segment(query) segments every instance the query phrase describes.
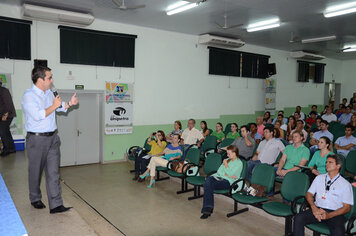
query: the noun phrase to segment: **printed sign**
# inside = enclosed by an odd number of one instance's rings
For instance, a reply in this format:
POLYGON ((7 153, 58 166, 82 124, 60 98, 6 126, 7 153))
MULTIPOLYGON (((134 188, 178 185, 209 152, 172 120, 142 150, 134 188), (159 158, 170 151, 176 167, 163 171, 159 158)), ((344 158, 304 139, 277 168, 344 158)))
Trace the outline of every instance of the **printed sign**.
POLYGON ((133 127, 132 126, 128 126, 126 127, 106 127, 105 129, 105 133, 106 135, 121 134, 128 134, 132 133, 133 129, 133 127))
POLYGON ((130 102, 125 102, 121 103, 110 103, 106 105, 105 110, 105 118, 106 127, 113 126, 125 126, 132 125, 133 111, 133 104, 130 102))
POLYGON ((133 84, 120 83, 112 82, 106 82, 106 103, 113 103, 122 102, 133 101, 133 84))

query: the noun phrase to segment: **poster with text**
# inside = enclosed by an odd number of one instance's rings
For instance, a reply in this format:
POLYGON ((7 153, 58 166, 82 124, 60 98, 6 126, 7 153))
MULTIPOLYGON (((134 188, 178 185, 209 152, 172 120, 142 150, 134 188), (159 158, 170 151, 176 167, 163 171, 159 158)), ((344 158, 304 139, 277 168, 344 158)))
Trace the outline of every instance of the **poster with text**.
POLYGON ((106 105, 105 110, 105 126, 107 127, 120 126, 132 126, 133 118, 133 106, 132 102, 123 102, 121 103, 110 103, 106 105))
POLYGON ((133 101, 133 84, 124 83, 112 82, 106 82, 106 94, 105 99, 106 103, 113 103, 124 102, 133 101))

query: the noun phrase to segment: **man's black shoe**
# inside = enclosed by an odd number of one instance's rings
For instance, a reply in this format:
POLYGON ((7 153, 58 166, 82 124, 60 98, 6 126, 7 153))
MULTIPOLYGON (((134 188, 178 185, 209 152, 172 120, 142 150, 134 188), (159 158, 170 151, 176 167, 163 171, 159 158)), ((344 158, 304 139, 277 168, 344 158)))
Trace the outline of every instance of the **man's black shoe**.
POLYGON ((31 204, 34 208, 39 209, 41 209, 46 208, 46 207, 40 199, 39 201, 33 202, 31 204))
POLYGON ((58 213, 65 212, 72 208, 73 207, 65 207, 62 205, 59 206, 50 210, 50 213, 53 214, 58 213))
POLYGON ((207 219, 210 215, 211 214, 207 214, 205 213, 199 218, 202 219, 207 219))

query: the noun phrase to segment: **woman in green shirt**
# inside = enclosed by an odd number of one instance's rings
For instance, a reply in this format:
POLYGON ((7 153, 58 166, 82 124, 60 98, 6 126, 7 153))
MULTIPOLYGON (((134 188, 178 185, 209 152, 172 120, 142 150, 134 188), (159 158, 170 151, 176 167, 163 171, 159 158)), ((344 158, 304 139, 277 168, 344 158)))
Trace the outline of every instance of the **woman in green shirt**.
POLYGON ((238 125, 236 123, 232 123, 230 127, 231 131, 232 132, 229 132, 226 136, 226 138, 234 139, 234 140, 238 138, 239 137, 240 137, 239 133, 238 132, 238 125))
POLYGON ((315 152, 311 160, 308 165, 311 171, 311 174, 309 174, 310 179, 312 180, 318 175, 327 173, 326 168, 326 164, 327 156, 334 153, 330 151, 331 147, 331 141, 328 137, 324 136, 319 139, 318 146, 319 150, 315 152))
POLYGON ((216 136, 217 138, 217 142, 221 142, 225 137, 225 135, 223 131, 223 127, 222 123, 218 122, 216 125, 216 132, 215 130, 212 134, 212 136, 216 136))
POLYGON ((243 166, 243 162, 238 158, 239 152, 236 146, 231 145, 227 147, 227 153, 228 159, 224 159, 222 164, 216 173, 208 177, 205 182, 204 187, 204 195, 203 206, 201 212, 203 215, 199 218, 206 219, 212 214, 214 206, 214 190, 220 190, 229 189, 231 184, 240 178, 242 172, 243 166))

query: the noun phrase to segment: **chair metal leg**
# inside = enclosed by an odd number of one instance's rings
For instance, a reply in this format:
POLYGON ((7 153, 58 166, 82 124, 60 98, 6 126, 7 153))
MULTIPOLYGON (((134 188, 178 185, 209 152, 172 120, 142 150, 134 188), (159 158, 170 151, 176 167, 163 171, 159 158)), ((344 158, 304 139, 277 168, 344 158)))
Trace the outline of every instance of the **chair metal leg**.
POLYGON ((176 192, 178 193, 176 194, 180 194, 192 191, 194 190, 194 188, 188 189, 188 185, 187 181, 183 178, 181 178, 182 182, 181 180, 181 190, 176 192))
POLYGON ((285 219, 285 236, 292 235, 292 222, 293 216, 287 216, 285 219))
POLYGON ((228 218, 244 212, 245 212, 249 210, 248 208, 245 208, 238 210, 238 202, 234 200, 234 211, 230 213, 229 213, 226 215, 228 218))
POLYGON ((167 177, 160 178, 160 171, 157 171, 156 180, 156 182, 169 179, 169 176, 167 177))
POLYGON ((315 232, 314 230, 313 235, 314 236, 319 236, 322 235, 318 232, 315 232))
POLYGON ((133 169, 128 172, 132 173, 137 172, 135 171, 137 170, 133 169))
POLYGON ((192 200, 200 198, 204 196, 205 195, 201 195, 200 192, 200 187, 202 186, 194 186, 194 196, 188 198, 188 200, 192 200))

